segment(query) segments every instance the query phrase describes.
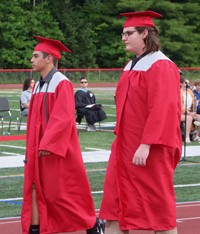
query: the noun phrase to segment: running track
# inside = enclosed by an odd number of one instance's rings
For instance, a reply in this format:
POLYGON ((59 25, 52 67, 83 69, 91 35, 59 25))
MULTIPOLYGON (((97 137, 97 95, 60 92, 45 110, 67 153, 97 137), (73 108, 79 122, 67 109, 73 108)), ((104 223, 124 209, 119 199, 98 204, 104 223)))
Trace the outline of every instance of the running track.
MULTIPOLYGON (((178 234, 200 234, 200 202, 189 202, 185 203, 177 203, 177 220, 178 234)), ((8 218, 4 219, 0 219, 0 234, 21 234, 22 232, 21 233, 20 219, 18 218, 8 218)), ((130 234, 152 234, 155 232, 151 231, 131 231, 130 234)), ((74 232, 70 234, 85 234, 85 231, 82 231, 78 232, 74 232)))

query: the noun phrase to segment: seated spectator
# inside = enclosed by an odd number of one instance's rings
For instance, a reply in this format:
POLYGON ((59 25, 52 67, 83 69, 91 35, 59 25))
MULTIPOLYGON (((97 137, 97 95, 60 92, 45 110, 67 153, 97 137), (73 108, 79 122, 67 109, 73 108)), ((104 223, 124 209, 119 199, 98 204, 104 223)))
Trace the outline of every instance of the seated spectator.
POLYGON ((100 104, 96 104, 96 99, 94 93, 87 88, 88 86, 88 82, 87 78, 83 77, 80 79, 80 83, 81 89, 77 90, 75 94, 75 107, 77 112, 75 113, 77 114, 76 121, 77 122, 80 124, 83 117, 85 116, 85 117, 87 124, 87 131, 95 131, 96 129, 94 124, 97 122, 99 122, 107 118, 106 115, 106 114, 102 108, 102 105, 100 104))
MULTIPOLYGON (((198 127, 198 124, 200 120, 200 115, 197 115, 195 110, 196 104, 194 100, 194 95, 191 89, 188 87, 186 86, 188 85, 182 77, 181 80, 181 92, 182 108, 181 121, 182 121, 186 122, 185 131, 185 139, 187 143, 190 143, 190 134, 193 127, 194 127, 193 124, 194 122, 198 127)), ((192 139, 194 141, 200 141, 199 135, 199 131, 195 130, 197 131, 192 132, 194 133, 194 135, 192 139)))
POLYGON ((21 93, 20 102, 20 107, 22 112, 22 116, 27 116, 28 114, 28 110, 30 101, 32 94, 32 90, 35 82, 32 78, 28 78, 24 81, 23 86, 23 92, 21 93))
POLYGON ((200 79, 199 79, 195 81, 194 84, 195 88, 193 92, 194 92, 196 103, 197 110, 197 114, 200 115, 200 79))

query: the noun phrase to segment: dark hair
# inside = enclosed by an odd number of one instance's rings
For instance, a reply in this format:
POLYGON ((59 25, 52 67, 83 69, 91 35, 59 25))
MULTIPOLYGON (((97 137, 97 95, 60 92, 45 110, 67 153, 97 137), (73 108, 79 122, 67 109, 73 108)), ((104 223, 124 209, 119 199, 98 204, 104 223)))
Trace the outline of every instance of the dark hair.
POLYGON ((185 83, 185 79, 181 77, 180 80, 181 85, 182 84, 185 83))
POLYGON ((85 77, 81 77, 80 80, 81 82, 82 79, 86 79, 87 81, 89 80, 85 77))
POLYGON ((158 35, 158 31, 156 27, 153 27, 147 26, 145 27, 135 27, 138 32, 141 33, 146 29, 147 31, 148 29, 148 34, 146 38, 144 39, 145 47, 147 53, 159 51, 157 50, 160 50, 161 46, 160 45, 160 41, 158 35))
POLYGON ((27 90, 30 86, 30 84, 33 79, 34 78, 28 78, 24 81, 23 86, 23 91, 27 90))
POLYGON ((200 84, 200 79, 198 79, 194 81, 194 84, 195 86, 200 84))
MULTIPOLYGON (((56 68, 58 61, 55 57, 51 55, 53 59, 53 63, 56 68)), ((42 52, 43 54, 43 58, 45 58, 51 54, 45 53, 47 52, 42 52)))

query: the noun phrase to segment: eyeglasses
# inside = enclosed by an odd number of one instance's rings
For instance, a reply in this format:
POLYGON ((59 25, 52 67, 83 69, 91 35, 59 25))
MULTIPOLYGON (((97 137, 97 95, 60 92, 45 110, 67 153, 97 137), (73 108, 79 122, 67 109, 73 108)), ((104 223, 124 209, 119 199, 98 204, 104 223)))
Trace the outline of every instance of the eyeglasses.
POLYGON ((86 81, 84 82, 80 82, 81 84, 85 84, 89 82, 86 81))
POLYGON ((121 33, 121 37, 125 36, 126 37, 130 36, 131 35, 135 32, 137 32, 137 30, 132 30, 134 31, 128 31, 121 33))

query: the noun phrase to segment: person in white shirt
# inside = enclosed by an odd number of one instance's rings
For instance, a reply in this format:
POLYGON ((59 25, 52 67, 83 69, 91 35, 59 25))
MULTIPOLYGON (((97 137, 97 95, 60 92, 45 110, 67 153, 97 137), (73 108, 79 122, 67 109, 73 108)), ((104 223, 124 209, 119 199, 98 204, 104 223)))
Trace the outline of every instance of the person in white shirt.
POLYGON ((22 113, 23 116, 27 116, 28 114, 28 110, 30 101, 32 94, 32 90, 35 83, 34 79, 30 78, 28 78, 24 81, 23 86, 23 92, 21 93, 20 102, 20 106, 22 113))

